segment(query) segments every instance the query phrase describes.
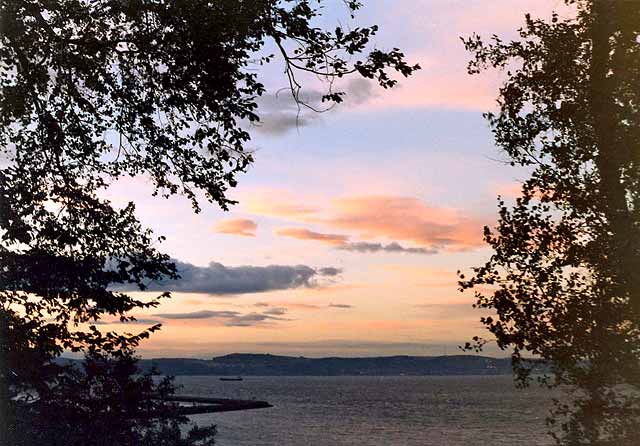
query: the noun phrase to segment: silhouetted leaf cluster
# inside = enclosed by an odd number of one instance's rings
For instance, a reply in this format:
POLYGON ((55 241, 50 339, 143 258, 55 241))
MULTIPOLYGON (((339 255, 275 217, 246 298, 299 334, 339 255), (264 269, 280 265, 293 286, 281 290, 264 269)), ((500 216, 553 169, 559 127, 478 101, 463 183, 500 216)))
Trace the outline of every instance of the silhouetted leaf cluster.
MULTIPOLYGON (((493 309, 498 316, 481 320, 502 349, 510 349, 519 381, 525 386, 532 376, 522 357, 531 355, 551 362, 554 374, 543 379, 546 384, 566 388, 572 392, 569 402, 558 402, 548 422, 560 444, 638 444, 640 419, 640 235, 640 31, 640 2, 590 0, 572 2, 578 16, 566 19, 554 14, 549 23, 528 17, 517 41, 504 42, 495 35, 489 44, 477 36, 464 40, 465 46, 476 55, 468 70, 473 74, 490 67, 506 70, 507 78, 500 91, 498 112, 485 114, 492 127, 497 145, 507 153, 513 165, 524 166, 532 171, 513 207, 500 198, 498 227, 485 229, 485 239, 494 251, 489 261, 470 278, 460 277, 462 289, 476 288, 477 307, 493 309)), ((477 338, 476 348, 486 341, 477 338)))

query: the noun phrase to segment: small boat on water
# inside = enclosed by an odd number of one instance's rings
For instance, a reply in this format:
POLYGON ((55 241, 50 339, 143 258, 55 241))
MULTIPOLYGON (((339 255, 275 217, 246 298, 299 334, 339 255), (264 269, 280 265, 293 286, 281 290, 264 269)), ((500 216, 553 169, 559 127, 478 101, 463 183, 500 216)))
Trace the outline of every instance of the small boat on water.
POLYGON ((220 377, 219 380, 222 381, 243 381, 243 378, 239 376, 237 377, 220 377))

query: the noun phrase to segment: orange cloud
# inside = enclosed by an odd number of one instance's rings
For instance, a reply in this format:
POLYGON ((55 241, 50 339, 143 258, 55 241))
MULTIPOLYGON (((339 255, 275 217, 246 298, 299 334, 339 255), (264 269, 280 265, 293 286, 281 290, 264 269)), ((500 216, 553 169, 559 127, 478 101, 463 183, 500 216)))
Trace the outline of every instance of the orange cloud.
POLYGON ((450 251, 457 251, 475 248, 483 245, 483 228, 487 221, 477 216, 467 215, 457 209, 432 206, 416 198, 401 196, 362 196, 336 199, 324 209, 313 209, 287 202, 262 203, 260 207, 254 206, 249 207, 255 214, 274 216, 301 223, 320 225, 349 232, 344 234, 317 232, 302 228, 284 228, 277 230, 275 234, 303 240, 311 240, 323 242, 338 247, 356 251, 364 243, 351 242, 351 237, 355 236, 367 241, 381 237, 393 242, 389 245, 377 245, 370 251, 410 252, 419 251, 425 254, 433 254, 435 249, 446 249, 450 251), (420 248, 408 248, 398 245, 397 241, 410 242, 420 248), (430 250, 422 252, 423 248, 430 250))
POLYGON ((348 239, 348 236, 339 234, 328 234, 316 232, 301 228, 282 228, 275 231, 277 235, 289 237, 301 240, 308 240, 321 241, 321 242, 333 245, 342 245, 346 243, 348 239))
POLYGON ((255 237, 255 232, 257 228, 257 224, 253 220, 245 219, 230 219, 221 221, 216 225, 214 230, 219 233, 252 237, 255 237))
POLYGON ((334 201, 334 215, 324 221, 327 225, 345 230, 356 231, 362 238, 383 237, 395 240, 411 241, 421 246, 440 247, 455 250, 472 248, 482 246, 482 229, 484 225, 480 219, 464 215, 456 209, 430 206, 420 200, 409 197, 379 196, 370 196, 366 197, 345 198, 334 201))

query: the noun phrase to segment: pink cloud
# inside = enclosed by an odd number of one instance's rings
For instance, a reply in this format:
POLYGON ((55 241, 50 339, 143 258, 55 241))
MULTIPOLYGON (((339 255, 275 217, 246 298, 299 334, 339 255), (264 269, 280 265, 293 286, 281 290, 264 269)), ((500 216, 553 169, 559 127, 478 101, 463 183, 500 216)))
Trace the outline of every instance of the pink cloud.
POLYGON ((257 228, 257 224, 253 220, 245 219, 230 219, 218 222, 214 229, 216 232, 226 234, 244 236, 255 237, 255 232, 257 228))
MULTIPOLYGON (((281 202, 263 203, 261 207, 252 207, 253 213, 283 218, 300 223, 319 225, 329 229, 340 229, 348 234, 318 232, 303 228, 284 228, 277 230, 276 234, 303 240, 319 241, 339 247, 356 247, 363 243, 352 242, 352 237, 358 237, 363 240, 382 238, 392 241, 392 245, 381 245, 377 251, 412 252, 421 248, 445 249, 449 251, 457 251, 475 248, 483 245, 483 227, 487 222, 478 216, 468 215, 457 209, 452 208, 431 206, 417 198, 402 196, 361 196, 336 199, 323 209, 314 208, 312 212, 291 212, 291 210, 304 208, 293 203, 281 202), (397 245, 397 241, 408 242, 419 248, 408 248, 397 245)), ((425 253, 434 254, 430 251, 425 253)))
POLYGON ((348 236, 339 234, 328 234, 316 232, 301 228, 282 228, 275 231, 277 235, 289 237, 301 240, 312 240, 330 244, 333 245, 342 245, 346 243, 348 239, 348 236))
POLYGON ((329 226, 356 232, 363 238, 383 237, 395 240, 409 241, 421 246, 434 247, 442 247, 452 250, 473 248, 482 245, 482 229, 484 225, 480 219, 468 216, 456 209, 430 206, 418 199, 409 197, 381 196, 367 196, 335 200, 333 215, 322 221, 329 226))

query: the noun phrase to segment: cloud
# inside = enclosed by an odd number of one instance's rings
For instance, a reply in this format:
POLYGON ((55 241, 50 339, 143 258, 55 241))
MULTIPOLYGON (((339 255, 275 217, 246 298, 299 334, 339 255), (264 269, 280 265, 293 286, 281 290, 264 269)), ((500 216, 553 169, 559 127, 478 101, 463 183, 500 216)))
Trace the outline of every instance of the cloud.
POLYGON ((185 313, 161 313, 153 316, 171 320, 211 320, 221 325, 229 327, 246 327, 262 325, 272 321, 286 321, 290 320, 276 316, 286 313, 286 309, 273 309, 271 310, 285 310, 270 312, 268 310, 262 313, 255 313, 255 312, 244 314, 234 311, 215 311, 207 310, 185 313))
POLYGON ((339 247, 337 249, 348 251, 363 253, 389 252, 394 253, 401 253, 422 254, 429 255, 438 253, 438 249, 417 247, 404 247, 396 242, 393 242, 386 245, 380 243, 358 242, 353 243, 349 243, 339 247))
POLYGON ((322 308, 321 306, 313 304, 309 304, 297 302, 281 302, 277 304, 288 308, 289 309, 310 310, 318 310, 322 308))
POLYGON ((276 307, 268 309, 262 312, 262 314, 269 315, 283 315, 287 313, 287 309, 283 307, 276 307))
MULTIPOLYGON (((261 312, 261 314, 268 315, 281 316, 293 309, 296 310, 320 310, 328 308, 350 309, 355 307, 348 304, 332 303, 325 305, 301 303, 302 302, 279 302, 274 304, 275 306, 261 312)), ((261 305, 254 304, 254 306, 267 307, 270 305, 265 303, 260 303, 261 305)))
POLYGON ((378 95, 376 90, 374 90, 374 84, 372 81, 362 78, 352 78, 347 83, 344 89, 347 94, 345 98, 346 104, 357 105, 367 102, 378 95))
MULTIPOLYGON (((308 125, 320 118, 317 114, 309 111, 304 107, 298 105, 292 96, 290 90, 284 89, 274 93, 265 94, 258 99, 258 112, 260 116, 260 122, 255 124, 255 130, 259 133, 270 135, 281 135, 286 133, 291 130, 303 127, 308 125)), ((317 104, 320 108, 322 94, 316 90, 308 89, 301 92, 300 100, 313 106, 317 104)))
POLYGON ((420 254, 427 255, 435 254, 439 251, 433 248, 413 247, 404 247, 395 241, 385 245, 380 243, 362 242, 349 242, 349 236, 342 234, 330 234, 317 232, 302 228, 283 228, 275 231, 277 235, 294 238, 300 240, 308 240, 317 241, 331 245, 341 250, 362 253, 375 253, 379 252, 400 253, 420 254))
POLYGON ((254 306, 259 307, 269 307, 269 303, 265 302, 258 302, 254 304, 254 306))
POLYGON ((260 325, 265 322, 273 320, 282 321, 287 319, 280 318, 263 314, 255 313, 251 313, 240 316, 232 318, 225 322, 224 326, 233 327, 248 327, 253 326, 260 325))
POLYGON ((260 124, 255 125, 257 132, 272 135, 281 135, 286 133, 290 130, 308 126, 313 120, 318 118, 314 116, 306 113, 304 115, 300 114, 296 111, 272 111, 261 116, 260 124))
POLYGON ((356 196, 336 199, 324 208, 310 208, 292 203, 261 200, 259 207, 252 204, 247 208, 252 213, 277 217, 305 224, 319 225, 331 232, 322 232, 302 228, 286 227, 276 230, 276 234, 301 240, 310 240, 326 243, 340 249, 356 252, 372 253, 377 252, 390 252, 420 254, 434 254, 439 250, 459 251, 477 248, 483 246, 483 227, 491 220, 479 216, 466 213, 458 209, 431 205, 417 198, 405 196, 356 196), (388 239, 387 244, 371 240, 376 238, 388 239), (399 242, 408 242, 418 246, 405 247, 399 242), (351 242, 351 237, 358 237, 363 241, 351 242), (332 232, 337 229, 345 232, 332 232))
POLYGON ((104 325, 121 324, 125 324, 132 325, 130 324, 141 325, 155 325, 161 323, 160 321, 154 319, 142 318, 138 318, 133 321, 128 321, 122 322, 119 320, 99 320, 91 322, 90 324, 95 325, 104 325))
POLYGON ((282 228, 277 230, 276 229, 276 234, 282 236, 294 238, 300 240, 312 240, 334 245, 342 245, 348 240, 348 236, 339 234, 328 234, 316 232, 301 228, 282 228))
POLYGON ((336 276, 342 273, 342 269, 341 268, 329 267, 319 268, 319 274, 320 274, 324 276, 336 276))
POLYGON ((233 311, 217 311, 203 310, 201 311, 192 312, 184 313, 166 313, 154 314, 155 317, 160 317, 164 319, 172 319, 176 320, 183 319, 199 319, 222 318, 231 318, 236 317, 241 315, 240 313, 233 311))
POLYGON ((255 237, 255 232, 257 228, 257 224, 253 220, 245 219, 231 219, 218 222, 214 229, 216 232, 226 234, 245 236, 251 237, 255 237))
MULTIPOLYGON (((286 211, 278 216, 303 223, 321 225, 330 230, 339 229, 347 233, 319 232, 303 228, 295 228, 287 227, 276 230, 276 234, 301 240, 313 240, 332 245, 341 250, 366 253, 387 252, 418 254, 436 254, 439 250, 456 251, 466 250, 483 246, 482 233, 487 220, 473 215, 469 215, 458 209, 444 207, 432 206, 416 198, 403 196, 357 196, 335 199, 323 212, 319 210, 306 214, 292 214, 286 211), (378 237, 390 240, 387 244, 369 241, 378 237), (410 247, 402 246, 398 241, 410 242, 418 246, 410 247), (350 242, 352 235, 365 240, 361 242, 350 242)), ((271 214, 277 214, 278 209, 297 208, 291 204, 271 204, 268 209, 271 214)))
MULTIPOLYGON (((263 95, 258 99, 260 122, 255 125, 255 130, 259 133, 270 135, 282 135, 290 131, 311 125, 317 121, 321 120, 320 114, 301 104, 297 104, 289 89, 282 89, 277 92, 263 95)), ((352 78, 340 85, 334 86, 333 91, 341 91, 346 93, 343 103, 334 106, 330 103, 322 102, 322 96, 329 91, 308 88, 300 90, 300 100, 316 110, 335 112, 346 107, 363 104, 376 96, 372 82, 362 78, 352 78)))
MULTIPOLYGON (((177 261, 176 265, 181 278, 175 281, 162 280, 150 283, 147 290, 152 291, 170 291, 216 295, 221 295, 255 293, 298 288, 312 288, 323 285, 318 277, 327 276, 326 267, 318 270, 305 265, 294 265, 244 266, 230 267, 213 261, 206 267, 201 267, 186 263, 177 261)), ((123 288, 131 290, 134 288, 123 288)))
MULTIPOLYGON (((468 216, 456 209, 431 206, 416 198, 392 196, 365 196, 339 199, 334 202, 333 215, 321 221, 328 226, 356 232, 363 238, 383 237, 395 240, 409 241, 431 250, 442 249, 456 250, 477 247, 483 244, 482 238, 483 222, 476 218, 468 216)), ((400 249, 392 244, 390 249, 400 249)))

